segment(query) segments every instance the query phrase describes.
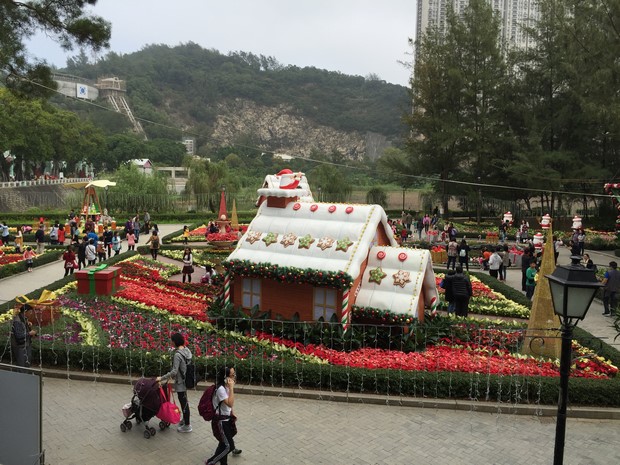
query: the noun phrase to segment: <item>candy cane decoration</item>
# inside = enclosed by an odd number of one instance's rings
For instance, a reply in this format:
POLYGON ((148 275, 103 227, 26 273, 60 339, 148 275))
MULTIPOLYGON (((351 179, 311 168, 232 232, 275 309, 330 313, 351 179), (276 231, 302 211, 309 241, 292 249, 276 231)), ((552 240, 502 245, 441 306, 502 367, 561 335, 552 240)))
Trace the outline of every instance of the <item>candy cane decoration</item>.
POLYGON ((225 276, 224 287, 224 305, 228 305, 230 302, 230 283, 231 279, 230 274, 228 271, 225 276))
POLYGON ((350 324, 349 318, 350 314, 349 309, 349 298, 350 288, 347 288, 343 293, 342 307, 341 316, 341 323, 343 327, 345 334, 349 328, 350 324))

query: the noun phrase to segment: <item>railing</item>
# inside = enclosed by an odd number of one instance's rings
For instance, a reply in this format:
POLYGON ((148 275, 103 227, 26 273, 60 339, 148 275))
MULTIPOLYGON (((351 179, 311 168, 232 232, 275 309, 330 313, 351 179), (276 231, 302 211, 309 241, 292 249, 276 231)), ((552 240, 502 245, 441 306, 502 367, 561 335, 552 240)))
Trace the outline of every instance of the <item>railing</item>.
POLYGON ((0 182, 0 188, 28 187, 31 186, 47 185, 66 184, 90 182, 93 178, 88 178, 73 178, 51 179, 40 179, 34 180, 16 181, 0 182))

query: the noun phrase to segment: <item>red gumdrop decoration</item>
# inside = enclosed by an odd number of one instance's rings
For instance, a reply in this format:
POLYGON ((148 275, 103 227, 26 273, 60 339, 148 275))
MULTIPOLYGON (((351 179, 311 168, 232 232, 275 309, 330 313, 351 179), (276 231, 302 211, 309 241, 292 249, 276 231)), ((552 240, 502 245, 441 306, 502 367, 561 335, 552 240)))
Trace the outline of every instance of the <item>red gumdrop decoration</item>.
POLYGON ((295 211, 300 209, 301 208, 301 204, 299 203, 295 203, 293 206, 293 210, 295 210, 295 211))
POLYGON ((385 258, 386 254, 384 251, 380 251, 376 253, 378 254, 376 255, 379 260, 383 260, 385 258))
POLYGON ((351 206, 350 206, 346 208, 345 212, 348 214, 352 213, 354 210, 355 209, 351 206))
POLYGON ((318 205, 314 204, 312 206, 311 204, 310 210, 311 212, 315 212, 318 208, 318 205))
POLYGON ((407 254, 405 253, 401 253, 398 255, 398 259, 402 262, 406 260, 407 258, 407 254))
POLYGON ((331 205, 328 209, 328 212, 331 213, 335 212, 336 211, 336 207, 335 205, 331 205))

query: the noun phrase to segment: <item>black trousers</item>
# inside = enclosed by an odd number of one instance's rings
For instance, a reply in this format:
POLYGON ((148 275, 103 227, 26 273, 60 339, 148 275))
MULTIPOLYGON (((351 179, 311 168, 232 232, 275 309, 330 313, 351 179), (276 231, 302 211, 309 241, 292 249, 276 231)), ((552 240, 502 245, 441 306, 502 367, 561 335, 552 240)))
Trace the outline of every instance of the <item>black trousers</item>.
POLYGON ((187 398, 187 391, 182 391, 184 392, 177 391, 177 395, 183 416, 184 425, 190 425, 190 411, 187 398))
POLYGON ((221 421, 222 420, 216 422, 219 429, 222 440, 219 442, 215 452, 207 461, 208 465, 219 463, 222 465, 228 465, 227 459, 228 455, 235 449, 235 446, 230 425, 230 420, 221 421))

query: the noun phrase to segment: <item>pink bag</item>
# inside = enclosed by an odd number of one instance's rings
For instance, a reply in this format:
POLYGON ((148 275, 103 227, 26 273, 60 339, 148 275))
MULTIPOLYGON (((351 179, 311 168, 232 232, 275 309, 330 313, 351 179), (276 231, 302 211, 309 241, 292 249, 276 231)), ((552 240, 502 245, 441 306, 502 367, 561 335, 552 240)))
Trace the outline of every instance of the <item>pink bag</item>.
POLYGON ((168 395, 167 397, 162 387, 159 388, 162 401, 160 408, 156 416, 163 421, 170 424, 174 424, 179 423, 181 416, 180 410, 175 403, 172 391, 172 387, 168 384, 168 395))

